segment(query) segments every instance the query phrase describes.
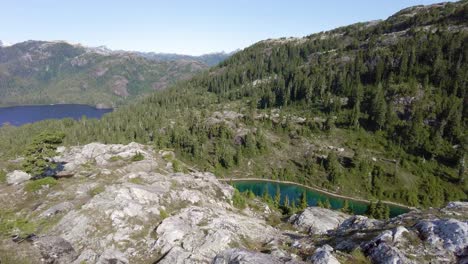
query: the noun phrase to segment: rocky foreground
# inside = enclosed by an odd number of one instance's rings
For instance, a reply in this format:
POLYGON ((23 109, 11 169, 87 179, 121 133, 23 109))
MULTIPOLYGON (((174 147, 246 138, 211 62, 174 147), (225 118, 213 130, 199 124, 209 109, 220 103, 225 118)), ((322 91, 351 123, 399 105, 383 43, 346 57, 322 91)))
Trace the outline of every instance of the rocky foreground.
POLYGON ((454 202, 441 209, 414 211, 386 221, 371 219, 361 216, 353 216, 321 208, 311 207, 287 219, 257 199, 241 210, 233 206, 232 200, 234 189, 229 185, 219 182, 213 174, 194 171, 177 160, 171 151, 155 151, 146 146, 133 143, 126 145, 107 145, 93 143, 84 146, 58 149, 60 154, 54 159, 61 164, 57 183, 44 185, 39 188, 30 188, 30 176, 20 171, 9 172, 5 184, 0 184, 0 231, 2 235, 0 245, 0 263, 214 263, 218 264, 233 263, 468 263, 468 203, 454 202))

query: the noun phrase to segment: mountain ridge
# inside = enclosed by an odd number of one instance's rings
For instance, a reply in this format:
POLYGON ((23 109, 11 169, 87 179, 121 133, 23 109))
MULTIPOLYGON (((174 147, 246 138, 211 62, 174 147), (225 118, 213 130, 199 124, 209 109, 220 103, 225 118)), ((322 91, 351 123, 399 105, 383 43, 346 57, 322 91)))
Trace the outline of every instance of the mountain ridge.
POLYGON ((179 80, 188 79, 196 73, 204 70, 209 67, 205 62, 217 63, 225 58, 228 54, 215 54, 200 58, 181 55, 170 59, 158 59, 161 55, 154 55, 150 60, 144 53, 121 51, 113 51, 103 47, 87 47, 80 44, 72 44, 65 41, 37 41, 31 40, 7 46, 0 46, 0 106, 63 103, 76 103, 114 107, 121 105, 155 90, 163 89, 179 80))

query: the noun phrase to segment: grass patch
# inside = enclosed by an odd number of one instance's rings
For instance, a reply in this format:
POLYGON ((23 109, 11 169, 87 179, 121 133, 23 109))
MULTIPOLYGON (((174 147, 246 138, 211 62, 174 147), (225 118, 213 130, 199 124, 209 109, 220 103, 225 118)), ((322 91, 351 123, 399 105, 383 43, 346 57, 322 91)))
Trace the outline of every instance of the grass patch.
POLYGON ((129 182, 135 184, 141 185, 145 183, 143 179, 140 177, 137 177, 129 179, 129 182))
POLYGON ((35 232, 37 226, 36 223, 30 221, 26 218, 20 215, 16 214, 12 211, 0 211, 0 235, 5 236, 9 236, 17 234, 21 236, 27 235, 35 232))
POLYGON ((88 193, 89 195, 94 197, 95 196, 105 191, 105 187, 101 185, 96 187, 88 191, 88 193))
POLYGON ((172 162, 174 172, 185 172, 184 168, 182 164, 179 160, 175 159, 173 159, 172 162))
POLYGON ((26 184, 25 186, 25 190, 28 192, 34 192, 39 190, 45 186, 53 187, 54 186, 58 184, 58 181, 55 179, 51 177, 46 177, 40 179, 31 181, 26 184))
POLYGON ((32 262, 26 257, 22 257, 18 256, 18 252, 16 252, 13 250, 9 250, 1 249, 0 247, 0 263, 11 264, 31 264, 32 262))
POLYGON ((358 247, 351 252, 352 259, 352 263, 361 264, 368 264, 372 263, 364 254, 358 247))
POLYGON ((0 184, 5 183, 6 183, 6 172, 4 170, 0 170, 0 184))
POLYGON ((243 209, 246 207, 247 203, 245 196, 238 191, 240 190, 234 189, 233 198, 232 196, 232 201, 234 206, 239 209, 243 209))
POLYGON ((122 157, 120 156, 112 156, 109 160, 109 161, 114 162, 122 160, 122 157))

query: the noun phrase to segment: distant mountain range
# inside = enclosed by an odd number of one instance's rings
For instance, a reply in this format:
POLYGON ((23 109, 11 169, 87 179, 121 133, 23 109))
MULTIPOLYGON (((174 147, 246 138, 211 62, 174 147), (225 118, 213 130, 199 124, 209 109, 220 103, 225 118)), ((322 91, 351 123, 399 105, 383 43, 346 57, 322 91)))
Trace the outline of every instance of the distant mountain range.
POLYGON ((152 91, 162 89, 179 80, 190 78, 196 73, 215 65, 229 57, 232 53, 215 53, 199 56, 110 50, 104 46, 96 47, 87 47, 77 44, 71 44, 64 41, 27 41, 10 45, 6 45, 0 41, 0 106, 36 104, 67 103, 79 103, 95 105, 102 107, 114 107, 152 91))
POLYGON ((209 66, 214 66, 223 61, 238 51, 237 50, 229 53, 223 52, 210 53, 198 56, 185 55, 170 53, 158 53, 150 52, 146 53, 142 52, 138 52, 136 53, 146 58, 151 59, 157 61, 172 61, 183 60, 196 61, 200 62, 209 66))

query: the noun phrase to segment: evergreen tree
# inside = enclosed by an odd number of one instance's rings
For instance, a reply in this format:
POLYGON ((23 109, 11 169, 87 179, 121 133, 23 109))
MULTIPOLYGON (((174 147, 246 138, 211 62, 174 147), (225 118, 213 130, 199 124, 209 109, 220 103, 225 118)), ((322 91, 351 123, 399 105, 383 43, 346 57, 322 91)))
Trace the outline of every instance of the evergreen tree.
POLYGON ((324 208, 324 205, 322 201, 321 200, 320 198, 317 203, 317 206, 321 208, 324 208))
POLYGON ((379 130, 384 126, 386 121, 387 105, 385 100, 383 88, 381 83, 379 83, 372 99, 370 109, 370 117, 371 119, 379 130))
POLYGON ((276 193, 274 199, 274 204, 276 208, 279 208, 280 206, 281 195, 281 191, 279 185, 277 185, 276 188, 276 193))
POLYGON ((290 204, 289 197, 286 195, 284 199, 283 206, 286 208, 290 208, 290 204))
POLYGON ((307 196, 305 189, 301 194, 299 199, 300 201, 300 210, 303 210, 307 208, 308 207, 307 196))
POLYGON ((328 155, 326 165, 326 169, 328 173, 328 177, 330 182, 335 185, 338 184, 341 177, 341 168, 340 164, 336 155, 332 150, 328 155))
POLYGON ((44 176, 47 172, 56 168, 56 165, 51 158, 57 155, 56 150, 58 145, 61 144, 65 136, 63 133, 50 133, 44 132, 39 135, 33 139, 31 143, 27 147, 25 153, 25 159, 23 163, 23 168, 26 172, 31 174, 35 178, 40 178, 44 176))
POLYGON ((265 187, 263 191, 262 198, 264 202, 270 205, 272 204, 272 199, 268 191, 268 188, 265 187))
POLYGON ((348 200, 344 200, 344 203, 342 208, 341 209, 342 212, 350 214, 351 212, 352 214, 352 211, 349 205, 349 204, 348 200))

